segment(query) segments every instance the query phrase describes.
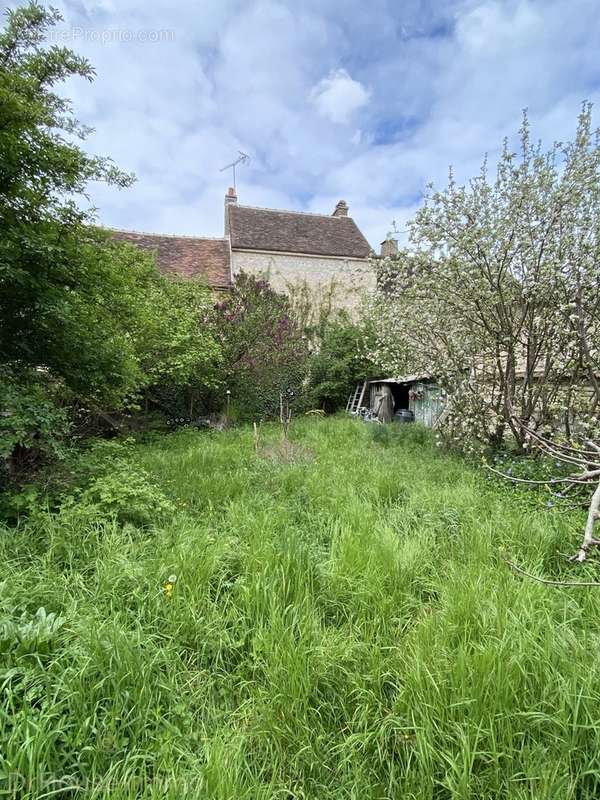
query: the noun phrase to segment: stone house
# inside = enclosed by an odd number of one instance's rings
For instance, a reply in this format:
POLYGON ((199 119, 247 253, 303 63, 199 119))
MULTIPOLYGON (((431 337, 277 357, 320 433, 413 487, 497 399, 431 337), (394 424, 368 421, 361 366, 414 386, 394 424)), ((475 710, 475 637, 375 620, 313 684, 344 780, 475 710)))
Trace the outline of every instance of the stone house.
POLYGON ((279 291, 288 291, 295 285, 303 284, 316 295, 334 285, 334 302, 341 307, 351 308, 356 305, 359 292, 368 286, 367 260, 371 252, 370 245, 351 217, 345 200, 338 202, 332 214, 321 214, 260 208, 238 204, 235 190, 231 187, 225 196, 224 219, 224 236, 217 238, 166 235, 117 230, 112 232, 115 238, 131 243, 156 254, 158 267, 164 274, 193 279, 202 278, 216 292, 230 291, 240 271, 268 278, 272 286, 279 291))

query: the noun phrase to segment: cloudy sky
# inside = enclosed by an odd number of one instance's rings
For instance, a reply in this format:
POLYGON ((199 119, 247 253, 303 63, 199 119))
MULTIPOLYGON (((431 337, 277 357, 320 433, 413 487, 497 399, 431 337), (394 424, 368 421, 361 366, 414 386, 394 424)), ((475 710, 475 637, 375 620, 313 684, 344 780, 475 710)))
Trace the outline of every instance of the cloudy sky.
POLYGON ((52 0, 65 17, 55 37, 88 57, 98 70, 93 86, 75 81, 64 89, 74 99, 79 118, 96 129, 87 146, 96 153, 111 155, 120 166, 138 175, 134 188, 123 191, 94 186, 92 196, 103 224, 154 232, 212 235, 222 234, 222 202, 231 177, 219 169, 243 150, 253 159, 237 173, 239 202, 252 205, 330 213, 338 199, 347 199, 351 213, 375 247, 395 221, 400 232, 418 205, 428 182, 444 183, 450 163, 461 181, 475 174, 485 152, 493 159, 505 136, 515 136, 523 107, 529 109, 534 134, 547 142, 571 136, 582 99, 597 101, 600 87, 600 9, 594 0, 252 0, 52 0))

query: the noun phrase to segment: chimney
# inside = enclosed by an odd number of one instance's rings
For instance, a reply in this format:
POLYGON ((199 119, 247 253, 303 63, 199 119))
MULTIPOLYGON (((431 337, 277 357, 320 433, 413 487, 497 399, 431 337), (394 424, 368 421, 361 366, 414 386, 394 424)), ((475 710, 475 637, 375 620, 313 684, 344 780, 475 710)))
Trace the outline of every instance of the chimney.
POLYGON ((390 233, 386 238, 381 244, 381 256, 395 258, 398 254, 398 240, 392 237, 390 233))
POLYGON ((237 204, 237 196, 236 191, 234 187, 229 187, 229 188, 225 196, 224 205, 224 235, 227 236, 229 235, 229 207, 232 205, 237 204))
POLYGON ((332 216, 337 217, 348 217, 348 206, 345 200, 340 200, 336 205, 335 209, 332 216))

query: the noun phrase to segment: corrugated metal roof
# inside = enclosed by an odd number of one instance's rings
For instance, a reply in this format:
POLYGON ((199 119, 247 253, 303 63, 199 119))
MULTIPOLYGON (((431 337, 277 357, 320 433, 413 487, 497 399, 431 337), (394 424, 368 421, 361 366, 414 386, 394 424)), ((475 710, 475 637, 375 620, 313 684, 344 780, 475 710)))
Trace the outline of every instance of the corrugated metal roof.
POLYGON ((404 384, 417 382, 425 380, 432 380, 432 376, 430 374, 422 373, 417 373, 417 374, 402 376, 395 378, 382 378, 369 381, 370 384, 383 383, 404 384))

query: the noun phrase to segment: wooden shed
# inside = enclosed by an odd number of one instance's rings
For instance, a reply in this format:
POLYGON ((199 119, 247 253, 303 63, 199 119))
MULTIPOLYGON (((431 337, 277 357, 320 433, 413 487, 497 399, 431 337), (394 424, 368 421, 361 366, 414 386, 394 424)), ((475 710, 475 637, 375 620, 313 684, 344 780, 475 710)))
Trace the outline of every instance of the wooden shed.
POLYGON ((349 399, 347 410, 352 413, 359 413, 360 407, 369 409, 382 422, 390 422, 395 419, 405 418, 409 415, 402 415, 401 411, 410 411, 414 416, 414 420, 429 427, 435 427, 446 405, 445 393, 428 374, 416 374, 392 378, 379 378, 365 381, 356 388, 354 405, 349 399))

